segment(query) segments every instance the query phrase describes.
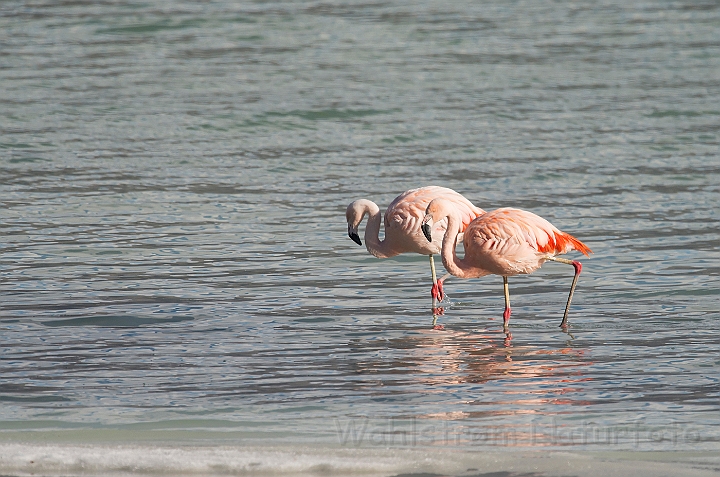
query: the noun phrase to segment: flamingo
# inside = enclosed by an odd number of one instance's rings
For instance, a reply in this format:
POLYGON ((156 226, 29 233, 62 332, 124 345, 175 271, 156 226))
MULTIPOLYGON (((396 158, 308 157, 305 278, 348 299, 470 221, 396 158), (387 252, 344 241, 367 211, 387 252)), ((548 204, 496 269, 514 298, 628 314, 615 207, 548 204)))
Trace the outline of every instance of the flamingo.
POLYGON ((511 208, 502 208, 480 215, 464 228, 463 242, 465 253, 464 259, 458 258, 455 252, 459 231, 461 227, 459 218, 452 204, 440 198, 428 204, 421 228, 428 241, 434 238, 429 233, 436 222, 441 221, 447 224, 442 246, 442 260, 447 272, 461 278, 476 278, 491 274, 501 275, 503 279, 505 300, 505 309, 503 315, 504 328, 507 330, 511 313, 508 283, 508 276, 531 273, 540 268, 545 261, 549 260, 574 266, 575 273, 561 325, 563 329, 567 329, 567 318, 572 298, 582 267, 580 262, 557 257, 572 250, 578 251, 587 256, 593 252, 578 239, 569 234, 562 232, 540 216, 527 211, 511 208))
POLYGON ((443 199, 447 207, 457 215, 459 234, 476 217, 484 212, 454 190, 437 186, 428 186, 406 191, 394 199, 388 207, 384 217, 384 240, 379 239, 381 217, 379 208, 374 202, 364 199, 355 200, 347 207, 346 216, 348 224, 348 236, 359 245, 363 245, 357 231, 365 215, 369 215, 364 237, 367 250, 377 258, 388 258, 403 253, 413 252, 429 256, 433 285, 431 292, 433 303, 433 312, 436 313, 436 300, 441 301, 444 297, 442 284, 449 274, 437 281, 433 254, 439 253, 448 220, 440 219, 427 229, 424 238, 421 229, 421 223, 428 205, 434 199, 443 199))

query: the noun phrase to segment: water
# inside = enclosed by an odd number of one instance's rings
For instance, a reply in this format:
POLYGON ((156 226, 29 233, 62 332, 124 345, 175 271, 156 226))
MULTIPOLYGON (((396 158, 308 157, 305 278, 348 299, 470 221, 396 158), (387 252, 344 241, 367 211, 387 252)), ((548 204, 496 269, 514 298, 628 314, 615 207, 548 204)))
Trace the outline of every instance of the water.
POLYGON ((504 475, 709 474, 716 472, 720 417, 720 304, 718 204, 720 200, 720 6, 714 2, 530 2, 460 3, 408 2, 98 3, 6 1, 0 4, 0 276, 0 470, 7 475, 136 473, 267 474, 332 473, 480 475, 499 471, 504 475), (355 198, 370 198, 384 208, 400 191, 428 184, 452 187, 486 210, 509 205, 534 211, 587 243, 596 253, 586 260, 570 316, 570 335, 558 328, 573 270, 551 262, 533 275, 510 278, 513 303, 512 340, 502 333, 502 281, 496 277, 446 283, 452 303, 440 319, 445 331, 431 330, 428 259, 417 255, 378 261, 347 238, 343 209, 355 198))

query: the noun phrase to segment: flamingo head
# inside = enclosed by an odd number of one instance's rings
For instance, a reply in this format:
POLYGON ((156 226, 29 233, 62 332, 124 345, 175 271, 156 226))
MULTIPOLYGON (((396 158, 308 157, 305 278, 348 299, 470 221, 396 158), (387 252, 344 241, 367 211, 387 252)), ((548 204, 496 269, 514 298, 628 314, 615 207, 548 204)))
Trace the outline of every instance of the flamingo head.
POLYGON ((432 233, 432 228, 434 223, 440 220, 444 217, 442 214, 444 210, 441 206, 443 205, 442 201, 438 202, 437 200, 433 200, 427 205, 426 212, 421 224, 421 229, 424 235, 429 242, 433 242, 432 233))
POLYGON ((353 241, 359 245, 362 245, 362 242, 358 234, 358 230, 357 227, 352 227, 352 225, 348 223, 348 235, 353 241))
POLYGON ((359 245, 362 245, 362 242, 359 236, 358 231, 359 226, 363 218, 363 210, 359 205, 357 200, 349 205, 346 211, 346 216, 348 227, 348 235, 353 241, 359 245))
POLYGON ((433 221, 432 220, 432 216, 428 215, 426 215, 422 222, 421 229, 424 235, 429 242, 432 242, 432 233, 431 233, 433 221))
POLYGON ((449 200, 442 198, 436 198, 429 203, 426 209, 424 218, 421 223, 421 229, 424 235, 429 242, 433 242, 433 227, 435 227, 436 236, 442 237, 446 233, 447 227, 444 222, 447 218, 448 222, 451 215, 458 219, 458 214, 453 205, 449 200))

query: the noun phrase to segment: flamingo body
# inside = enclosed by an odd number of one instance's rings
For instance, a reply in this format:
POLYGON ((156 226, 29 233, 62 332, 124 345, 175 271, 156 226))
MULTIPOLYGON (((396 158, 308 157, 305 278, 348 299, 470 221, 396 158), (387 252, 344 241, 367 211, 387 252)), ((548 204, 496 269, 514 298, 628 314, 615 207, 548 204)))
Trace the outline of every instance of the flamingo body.
MULTIPOLYGON (((465 254, 463 262, 467 263, 465 277, 473 278, 491 274, 510 276, 521 274, 529 274, 540 268, 547 259, 576 249, 587 256, 591 251, 586 245, 571 235, 561 231, 543 218, 531 212, 512 208, 502 208, 480 215, 466 227, 463 239, 465 254)), ((443 256, 443 263, 450 257, 443 256)))

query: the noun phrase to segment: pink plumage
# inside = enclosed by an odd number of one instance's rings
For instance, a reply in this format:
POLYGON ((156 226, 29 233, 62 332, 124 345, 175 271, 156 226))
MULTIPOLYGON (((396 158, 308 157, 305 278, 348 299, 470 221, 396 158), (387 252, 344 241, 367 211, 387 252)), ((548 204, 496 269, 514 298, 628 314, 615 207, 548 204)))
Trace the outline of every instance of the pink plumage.
POLYGON ((380 210, 376 204, 371 201, 363 199, 355 201, 348 206, 346 214, 349 236, 357 235, 359 225, 365 215, 369 215, 364 237, 367 250, 377 258, 386 258, 409 252, 430 255, 440 253, 442 241, 447 225, 447 220, 440 220, 434 226, 432 232, 432 243, 425 239, 421 230, 421 226, 428 204, 435 199, 444 199, 449 207, 457 214, 460 221, 460 233, 474 219, 485 212, 460 194, 448 188, 436 186, 429 186, 406 191, 394 199, 387 208, 384 217, 384 240, 379 240, 380 218, 380 210))
MULTIPOLYGON (((477 277, 489 274, 508 276, 531 273, 539 268, 549 258, 575 250, 587 255, 592 252, 586 245, 571 235, 561 231, 540 216, 527 211, 511 208, 502 208, 485 213, 478 217, 466 227, 463 242, 466 252, 463 262, 472 265, 473 271, 467 270, 467 277, 477 277)), ((447 260, 443 254, 443 264, 447 260)))
MULTIPOLYGON (((502 208, 480 215, 464 228, 463 243, 466 255, 461 259, 456 255, 455 250, 459 232, 464 226, 451 205, 441 198, 433 201, 428 205, 422 226, 428 240, 431 227, 437 221, 447 220, 447 229, 442 246, 442 257, 444 266, 451 274, 461 278, 475 278, 493 274, 502 275, 504 284, 506 307, 503 315, 505 327, 507 327, 511 311, 510 307, 507 277, 520 274, 529 274, 541 267, 545 261, 550 260, 568 264, 574 267, 575 273, 561 326, 567 326, 567 317, 572 297, 582 266, 579 262, 556 257, 574 249, 586 255, 593 252, 586 245, 571 235, 561 231, 544 219, 530 212, 512 208, 502 208)), ((440 279, 438 286, 442 287, 440 279)))
POLYGON ((428 232, 431 238, 427 240, 421 227, 427 206, 435 199, 442 199, 448 209, 452 211, 458 221, 459 233, 476 217, 484 213, 482 209, 476 207, 462 195, 448 188, 436 186, 428 186, 406 191, 393 200, 388 207, 384 216, 384 238, 380 241, 379 236, 381 221, 380 209, 374 202, 364 199, 354 201, 347 207, 346 214, 349 237, 358 244, 363 245, 357 231, 365 215, 369 216, 364 235, 366 249, 374 256, 380 258, 387 258, 403 253, 413 252, 429 256, 433 283, 431 293, 433 300, 433 312, 435 313, 436 300, 443 300, 442 281, 436 280, 435 267, 432 255, 440 252, 447 225, 447 220, 438 220, 428 232))

